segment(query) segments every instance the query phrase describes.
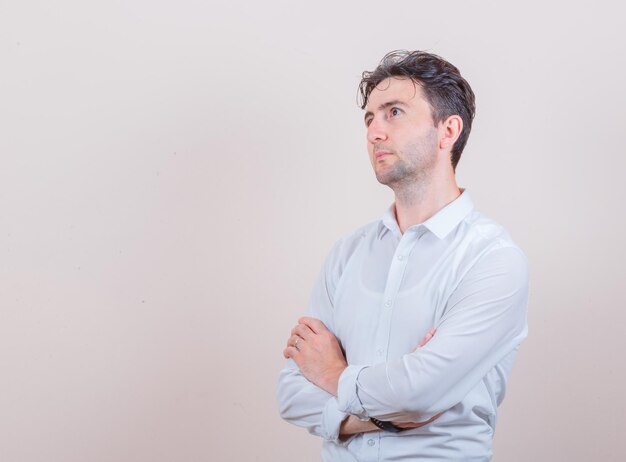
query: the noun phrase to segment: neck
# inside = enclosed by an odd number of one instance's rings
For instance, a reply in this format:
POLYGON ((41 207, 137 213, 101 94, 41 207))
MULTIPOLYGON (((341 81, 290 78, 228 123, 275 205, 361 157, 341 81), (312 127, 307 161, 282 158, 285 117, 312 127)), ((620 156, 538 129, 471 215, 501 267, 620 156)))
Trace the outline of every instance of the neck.
POLYGON ((462 192, 457 185, 453 174, 446 176, 444 181, 435 181, 434 177, 429 178, 425 181, 402 185, 395 185, 394 189, 395 197, 395 210, 396 218, 401 232, 403 233, 410 227, 424 222, 458 197, 462 192))

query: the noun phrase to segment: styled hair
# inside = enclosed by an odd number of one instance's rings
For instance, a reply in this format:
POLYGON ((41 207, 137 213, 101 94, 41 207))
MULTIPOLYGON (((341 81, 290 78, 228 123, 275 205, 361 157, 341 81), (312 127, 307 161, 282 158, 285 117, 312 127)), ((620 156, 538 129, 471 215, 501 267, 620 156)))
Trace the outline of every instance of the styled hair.
POLYGON ((359 85, 360 105, 363 110, 366 106, 371 93, 378 84, 389 77, 402 77, 409 78, 421 87, 424 95, 432 110, 433 120, 435 126, 452 115, 459 115, 463 122, 463 128, 451 151, 451 161, 453 169, 455 170, 468 139, 475 112, 475 96, 469 84, 461 75, 458 68, 437 55, 421 51, 413 51, 397 50, 386 54, 373 72, 364 71, 359 85))

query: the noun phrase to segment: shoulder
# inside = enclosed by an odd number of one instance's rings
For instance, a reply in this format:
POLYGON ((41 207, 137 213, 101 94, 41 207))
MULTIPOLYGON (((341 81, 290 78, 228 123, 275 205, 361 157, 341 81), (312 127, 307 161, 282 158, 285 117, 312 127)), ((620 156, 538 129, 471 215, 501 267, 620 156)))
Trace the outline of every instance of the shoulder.
POLYGON ((379 229, 380 219, 360 227, 337 240, 333 246, 327 258, 327 269, 332 269, 337 272, 341 273, 349 260, 352 258, 356 251, 362 243, 376 237, 379 229))
POLYGON ((509 273, 514 273, 523 278, 527 277, 529 263, 526 254, 513 239, 508 231, 502 225, 478 211, 474 210, 462 221, 460 245, 466 247, 465 254, 467 258, 468 270, 471 266, 475 269, 488 267, 496 271, 503 271, 509 273))
POLYGON ((474 246, 477 251, 491 251, 502 248, 511 248, 524 255, 522 250, 513 239, 508 231, 502 225, 478 211, 474 210, 463 220, 462 227, 463 239, 474 246))

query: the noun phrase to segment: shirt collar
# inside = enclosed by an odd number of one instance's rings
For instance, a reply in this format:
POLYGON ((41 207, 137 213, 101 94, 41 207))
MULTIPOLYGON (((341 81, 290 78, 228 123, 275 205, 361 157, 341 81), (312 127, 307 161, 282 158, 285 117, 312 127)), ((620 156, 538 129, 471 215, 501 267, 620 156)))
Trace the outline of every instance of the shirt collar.
MULTIPOLYGON (((465 188, 460 188, 461 194, 453 201, 441 209, 431 217, 422 223, 414 226, 423 226, 429 230, 440 239, 444 239, 473 209, 474 205, 472 200, 465 188)), ((379 223, 377 235, 379 239, 388 231, 398 235, 401 235, 395 214, 395 206, 393 203, 383 216, 379 223)))

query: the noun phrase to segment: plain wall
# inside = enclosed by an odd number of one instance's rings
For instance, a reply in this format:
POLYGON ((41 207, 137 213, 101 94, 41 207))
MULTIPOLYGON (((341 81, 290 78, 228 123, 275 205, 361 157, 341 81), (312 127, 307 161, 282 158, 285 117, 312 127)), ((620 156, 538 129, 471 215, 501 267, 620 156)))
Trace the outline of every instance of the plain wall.
POLYGON ((520 350, 500 416, 495 441, 495 461, 618 461, 626 451, 625 369, 624 211, 625 37, 620 2, 371 2, 55 1, 0 1, 0 460, 4 462, 205 461, 319 461, 319 440, 279 419, 275 399, 276 376, 284 363, 281 353, 291 327, 303 313, 315 278, 332 243, 358 226, 379 218, 393 199, 389 191, 376 182, 367 158, 362 113, 355 101, 360 72, 373 69, 384 54, 393 49, 424 49, 441 55, 459 67, 477 94, 477 118, 457 171, 458 183, 469 190, 479 210, 503 224, 526 252, 531 263, 530 336, 520 350))

